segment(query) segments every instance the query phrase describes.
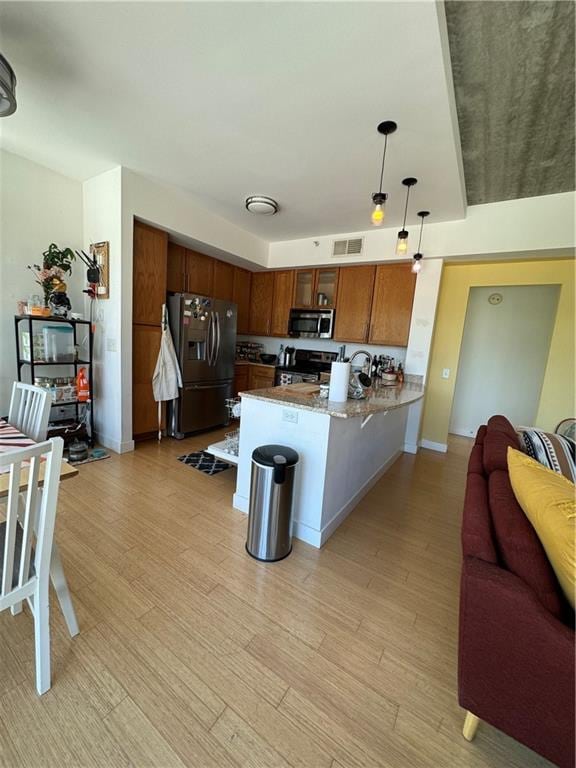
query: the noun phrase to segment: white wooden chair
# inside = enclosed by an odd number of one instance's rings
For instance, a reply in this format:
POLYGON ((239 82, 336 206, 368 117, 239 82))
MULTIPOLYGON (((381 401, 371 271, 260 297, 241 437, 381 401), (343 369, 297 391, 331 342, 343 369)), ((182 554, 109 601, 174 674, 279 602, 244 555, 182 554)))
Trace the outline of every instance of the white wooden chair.
MULTIPOLYGON (((13 387, 8 418, 7 422, 37 442, 46 441, 51 405, 52 401, 48 390, 20 382, 14 382, 13 387)), ((50 573, 53 585, 70 634, 73 637, 79 633, 79 627, 58 549, 54 542, 51 561, 50 573)), ((12 607, 12 614, 16 616, 21 610, 21 603, 15 603, 12 607)))
POLYGON ((15 382, 13 386, 8 419, 9 423, 37 442, 46 440, 51 404, 50 392, 45 389, 20 382, 15 382))
POLYGON ((50 567, 63 448, 62 438, 55 438, 30 447, 19 449, 0 455, 0 466, 10 466, 9 492, 6 509, 6 521, 0 525, 0 564, 2 576, 0 588, 0 612, 27 599, 34 618, 36 669, 36 689, 40 695, 47 691, 51 684, 50 660, 49 595, 50 567), (41 457, 43 457, 44 481, 42 493, 39 488, 41 457), (20 491, 21 481, 24 472, 28 475, 27 484, 24 490, 20 491), (29 467, 22 467, 22 462, 31 462, 29 467))

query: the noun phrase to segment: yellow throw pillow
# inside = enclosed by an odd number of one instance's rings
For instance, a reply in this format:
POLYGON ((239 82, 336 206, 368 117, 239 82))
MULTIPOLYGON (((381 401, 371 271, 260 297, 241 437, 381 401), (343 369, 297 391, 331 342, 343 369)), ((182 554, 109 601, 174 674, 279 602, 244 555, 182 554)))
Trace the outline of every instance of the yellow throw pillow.
POLYGON ((560 474, 551 470, 519 451, 509 447, 507 457, 510 480, 516 499, 533 526, 541 542, 562 589, 573 608, 575 607, 576 569, 576 512, 575 485, 560 474))

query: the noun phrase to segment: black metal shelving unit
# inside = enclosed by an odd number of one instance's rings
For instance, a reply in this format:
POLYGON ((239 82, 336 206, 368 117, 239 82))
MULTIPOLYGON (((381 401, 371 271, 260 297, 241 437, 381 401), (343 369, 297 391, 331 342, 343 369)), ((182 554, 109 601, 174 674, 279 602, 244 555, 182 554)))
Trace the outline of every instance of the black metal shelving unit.
POLYGON ((45 366, 56 367, 73 367, 75 380, 80 367, 87 367, 90 396, 89 401, 79 401, 53 402, 53 407, 75 406, 76 425, 80 423, 80 410, 82 406, 89 409, 90 443, 94 444, 93 372, 93 360, 94 338, 92 324, 89 320, 68 319, 57 317, 50 317, 27 315, 14 315, 18 381, 24 381, 22 374, 25 367, 30 368, 30 383, 34 384, 36 368, 45 366), (73 330, 73 339, 75 351, 78 344, 77 332, 78 326, 87 326, 88 334, 88 360, 76 358, 72 361, 57 362, 34 359, 34 323, 39 323, 43 325, 64 324, 70 325, 73 330), (20 330, 21 323, 26 323, 30 341, 30 360, 23 359, 21 355, 20 330))

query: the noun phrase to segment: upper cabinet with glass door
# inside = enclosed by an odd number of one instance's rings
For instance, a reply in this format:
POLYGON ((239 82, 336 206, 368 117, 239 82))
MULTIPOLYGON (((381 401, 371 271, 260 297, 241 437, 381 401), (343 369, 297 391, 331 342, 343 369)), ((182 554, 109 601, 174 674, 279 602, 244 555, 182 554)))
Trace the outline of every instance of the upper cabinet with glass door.
POLYGON ((332 308, 335 306, 339 268, 321 268, 317 269, 296 270, 294 306, 299 308, 322 307, 332 308))

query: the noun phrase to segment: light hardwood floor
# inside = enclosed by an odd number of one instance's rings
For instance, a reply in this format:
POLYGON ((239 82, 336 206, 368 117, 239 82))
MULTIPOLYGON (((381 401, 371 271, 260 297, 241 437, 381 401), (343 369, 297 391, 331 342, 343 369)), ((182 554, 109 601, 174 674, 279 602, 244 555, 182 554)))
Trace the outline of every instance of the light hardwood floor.
POLYGON ((81 467, 79 476, 63 484, 56 535, 79 617, 81 634, 71 641, 52 599, 53 689, 40 699, 34 693, 32 620, 27 610, 19 616, 0 614, 0 766, 170 766, 282 768, 419 768, 423 766, 466 768, 530 768, 551 764, 484 723, 472 745, 461 736, 464 713, 458 708, 456 690, 459 531, 469 440, 453 438, 447 455, 425 451, 400 458, 320 552, 297 541, 290 558, 267 566, 250 559, 244 551, 246 517, 230 505, 236 476, 233 469, 210 478, 176 461, 177 455, 207 446, 211 438, 204 436, 180 442, 146 443, 132 453, 81 467))

